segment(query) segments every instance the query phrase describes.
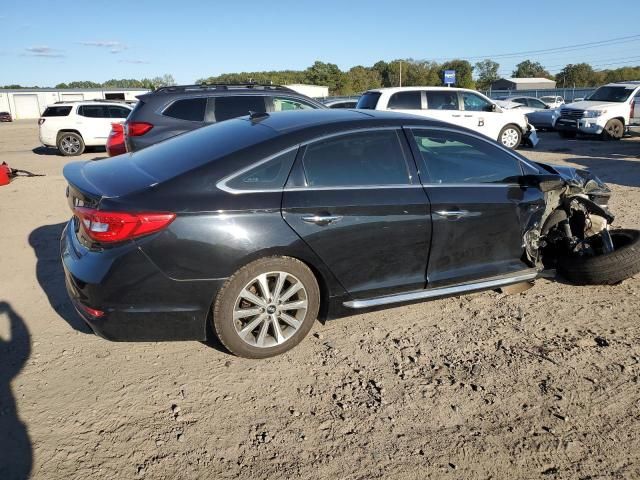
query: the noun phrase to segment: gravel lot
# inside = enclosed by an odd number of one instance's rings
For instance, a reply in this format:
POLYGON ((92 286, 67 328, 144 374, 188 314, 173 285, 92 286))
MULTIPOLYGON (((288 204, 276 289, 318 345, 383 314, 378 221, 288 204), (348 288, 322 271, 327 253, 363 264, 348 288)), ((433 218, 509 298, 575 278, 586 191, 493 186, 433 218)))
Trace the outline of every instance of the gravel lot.
MULTIPOLYGON (((38 146, 35 121, 0 124, 0 161, 47 176, 18 179, 0 191, 0 479, 25 478, 52 479, 331 478, 335 479, 516 478, 640 478, 640 277, 613 287, 575 287, 559 281, 540 280, 527 292, 509 296, 492 292, 429 302, 317 324, 304 343, 286 355, 263 361, 244 360, 226 354, 215 345, 196 342, 152 343, 111 343, 94 336, 72 310, 66 298, 57 240, 70 214, 64 198, 62 167, 68 160, 38 146)), ((640 228, 640 136, 615 143, 592 140, 561 141, 554 133, 542 133, 538 150, 522 150, 531 159, 589 167, 610 184, 614 192, 610 207, 617 216, 615 225, 640 228)), ((105 155, 103 150, 82 155, 85 160, 105 155)))

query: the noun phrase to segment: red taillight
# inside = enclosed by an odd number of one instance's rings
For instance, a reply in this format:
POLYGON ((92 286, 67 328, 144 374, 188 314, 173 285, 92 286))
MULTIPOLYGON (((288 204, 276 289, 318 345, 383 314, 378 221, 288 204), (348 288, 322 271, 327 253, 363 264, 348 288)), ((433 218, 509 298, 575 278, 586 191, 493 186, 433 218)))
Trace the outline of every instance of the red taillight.
POLYGON ((94 317, 99 317, 97 318, 104 316, 104 311, 92 308, 87 306, 80 303, 77 303, 78 307, 86 313, 94 317))
POLYGON ((45 121, 47 119, 43 118, 40 118, 38 121, 38 125, 42 125, 45 121))
POLYGON ((103 243, 120 242, 159 231, 168 226, 177 216, 173 213, 143 213, 109 212, 83 207, 75 207, 74 212, 80 220, 80 225, 83 230, 91 239, 103 243))
POLYGON ((112 127, 109 137, 113 137, 117 135, 121 135, 123 132, 123 124, 119 123, 111 123, 112 127))
POLYGON ((153 125, 149 123, 145 122, 127 122, 126 125, 126 134, 129 136, 141 136, 145 134, 150 131, 153 127, 153 125))

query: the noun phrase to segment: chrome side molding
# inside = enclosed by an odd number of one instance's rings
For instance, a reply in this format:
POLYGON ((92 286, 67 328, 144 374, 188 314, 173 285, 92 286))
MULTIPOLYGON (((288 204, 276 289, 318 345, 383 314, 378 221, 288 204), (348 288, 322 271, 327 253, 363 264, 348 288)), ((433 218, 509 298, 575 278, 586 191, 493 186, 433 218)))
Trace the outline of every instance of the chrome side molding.
POLYGON ((369 299, 347 301, 342 304, 346 307, 356 309, 373 307, 396 303, 408 302, 417 300, 434 298, 486 290, 514 284, 533 280, 539 276, 539 272, 535 269, 529 269, 506 275, 498 276, 452 286, 428 289, 369 299))

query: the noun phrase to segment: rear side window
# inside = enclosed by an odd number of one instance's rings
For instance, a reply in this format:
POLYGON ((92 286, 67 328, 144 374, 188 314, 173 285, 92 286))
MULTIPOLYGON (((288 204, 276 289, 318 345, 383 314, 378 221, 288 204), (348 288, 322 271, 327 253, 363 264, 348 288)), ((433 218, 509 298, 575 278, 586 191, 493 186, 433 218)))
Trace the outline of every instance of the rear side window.
POLYGON ((407 166, 396 130, 381 130, 376 131, 351 133, 310 144, 306 149, 303 161, 308 186, 332 187, 337 186, 364 186, 408 184, 409 180, 407 166))
POLYGON ((97 105, 83 105, 78 108, 78 114, 85 117, 92 118, 110 118, 107 106, 97 105))
POLYGON ((108 109, 110 118, 122 118, 120 119, 127 118, 127 117, 131 111, 131 110, 123 107, 115 106, 109 106, 108 109))
POLYGON ((71 111, 72 107, 70 106, 53 106, 51 107, 47 107, 42 115, 44 117, 55 117, 68 116, 71 111))
POLYGON ((215 105, 214 109, 215 115, 215 120, 218 122, 242 116, 248 115, 250 111, 258 113, 262 113, 266 112, 265 104, 265 100, 263 96, 222 96, 218 97, 215 97, 215 105))
POLYGON ((427 174, 422 176, 424 183, 446 184, 491 183, 512 183, 523 173, 517 159, 501 149, 492 145, 485 141, 467 135, 451 132, 419 130, 414 130, 413 134, 422 157, 423 165, 422 171, 427 174))
POLYGON ((421 91, 408 91, 406 92, 398 92, 393 94, 390 98, 388 104, 388 108, 393 109, 421 110, 421 91))
POLYGON ((426 93, 428 109, 435 110, 458 110, 459 108, 458 96, 456 92, 438 91, 427 91, 426 93))
POLYGON ((239 174, 225 183, 229 187, 238 190, 245 190, 249 191, 254 190, 279 189, 283 188, 295 160, 297 152, 297 148, 281 154, 246 171, 239 174))
POLYGON ((365 92, 359 99, 356 108, 361 109, 375 109, 377 105, 378 100, 382 94, 379 92, 365 92))
POLYGON ((163 115, 178 119, 200 122, 204 121, 207 99, 204 97, 200 97, 196 98, 193 98, 178 100, 173 103, 167 108, 164 110, 163 115))
POLYGON ((313 109, 318 108, 304 102, 290 98, 280 97, 272 97, 273 105, 273 110, 276 112, 281 111, 296 110, 313 109))

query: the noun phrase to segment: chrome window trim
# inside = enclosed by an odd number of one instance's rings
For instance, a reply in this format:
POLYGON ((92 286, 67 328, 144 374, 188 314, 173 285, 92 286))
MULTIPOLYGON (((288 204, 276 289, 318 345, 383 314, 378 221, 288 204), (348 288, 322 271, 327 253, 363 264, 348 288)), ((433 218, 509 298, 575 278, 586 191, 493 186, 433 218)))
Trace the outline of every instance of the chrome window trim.
MULTIPOLYGON (((393 188, 422 188, 422 184, 418 183, 375 185, 362 185, 319 187, 305 186, 307 187, 285 187, 272 189, 239 190, 228 186, 227 182, 244 173, 267 162, 280 155, 285 154, 293 150, 335 137, 351 134, 371 131, 402 130, 402 125, 391 126, 360 128, 344 131, 335 132, 323 135, 280 151, 264 159, 254 163, 219 180, 216 184, 217 188, 232 194, 265 193, 269 193, 289 191, 336 190, 347 190, 393 188)), ((407 182, 413 181, 407 164, 407 182)), ((404 150, 402 149, 403 157, 406 163, 408 162, 404 150)))
POLYGON ((232 194, 260 193, 277 192, 283 192, 284 187, 269 189, 249 189, 245 190, 235 189, 227 185, 228 182, 245 173, 263 164, 268 162, 281 155, 283 155, 295 150, 299 149, 301 144, 296 145, 280 151, 265 158, 231 174, 218 181, 216 185, 217 188, 232 194))

